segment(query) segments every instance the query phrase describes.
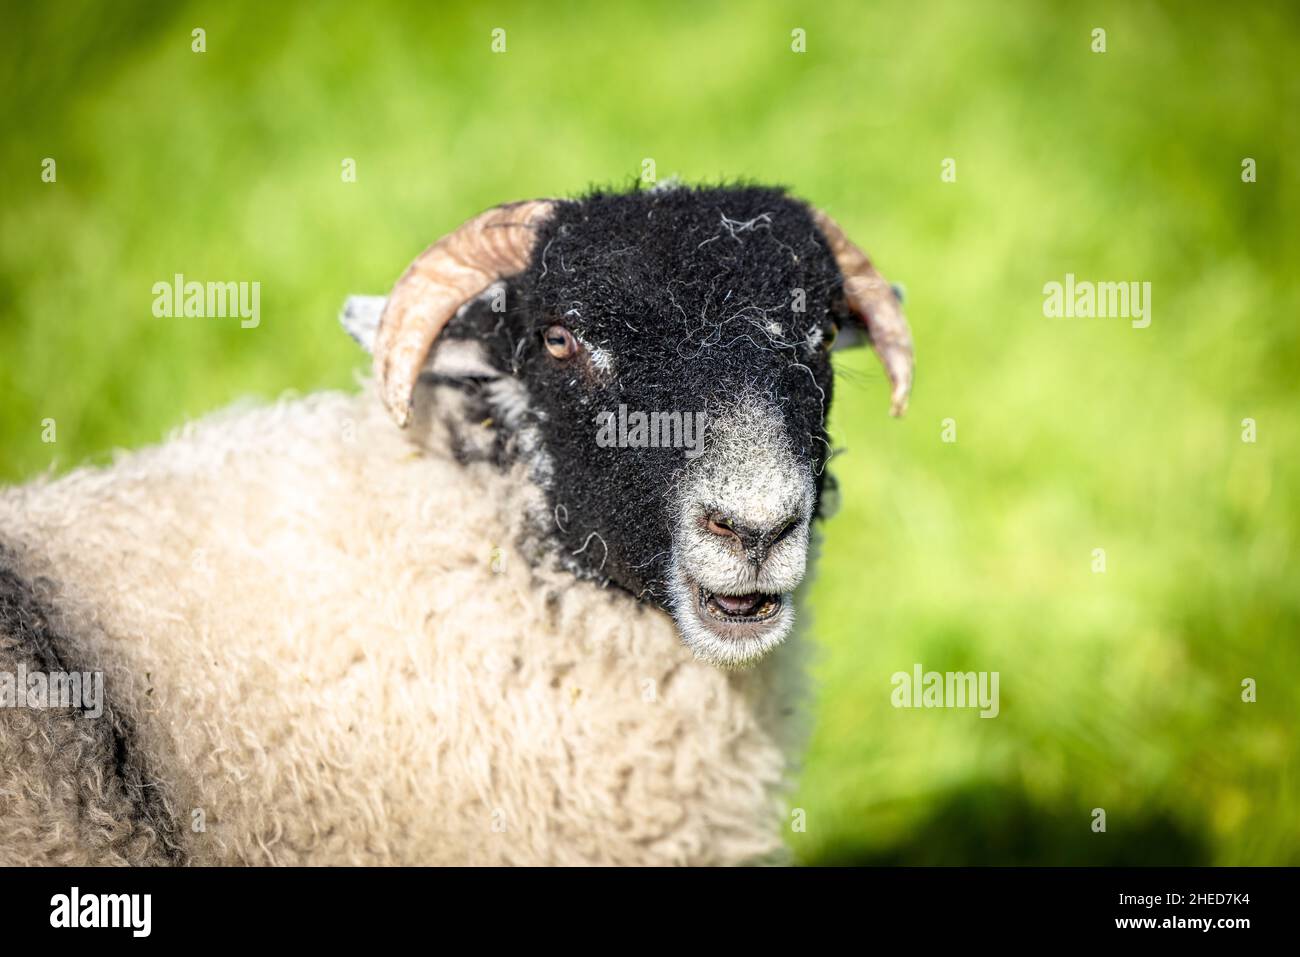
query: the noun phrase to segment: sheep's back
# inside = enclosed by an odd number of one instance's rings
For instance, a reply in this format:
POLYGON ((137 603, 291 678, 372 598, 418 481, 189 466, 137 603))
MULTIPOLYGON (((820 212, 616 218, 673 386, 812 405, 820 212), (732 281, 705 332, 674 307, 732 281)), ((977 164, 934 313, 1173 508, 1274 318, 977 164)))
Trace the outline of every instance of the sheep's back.
MULTIPOLYGON (((459 464, 434 443, 419 448, 387 421, 371 396, 318 395, 265 407, 231 410, 187 427, 162 446, 122 457, 116 464, 0 492, 0 536, 14 580, 45 583, 45 611, 71 663, 104 672, 107 700, 133 757, 134 782, 92 747, 43 785, 55 789, 69 776, 121 779, 117 817, 135 815, 134 792, 154 790, 157 840, 135 859, 233 863, 733 863, 781 854, 781 797, 797 732, 800 645, 796 639, 753 673, 729 674, 695 661, 680 644, 668 617, 621 592, 528 564, 515 548, 531 495, 521 474, 459 464)), ((81 829, 85 858, 121 856, 91 830, 81 829)), ((0 714, 0 746, 17 739, 14 714, 0 714)), ((16 816, 28 827, 37 799, 16 816)))

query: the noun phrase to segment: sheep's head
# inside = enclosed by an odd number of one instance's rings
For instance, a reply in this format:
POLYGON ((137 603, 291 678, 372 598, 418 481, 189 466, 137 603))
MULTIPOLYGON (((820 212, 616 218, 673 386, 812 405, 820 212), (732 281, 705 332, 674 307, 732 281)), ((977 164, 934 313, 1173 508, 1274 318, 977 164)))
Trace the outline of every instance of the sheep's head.
MULTIPOLYGON (((726 667, 753 663, 779 644, 794 623, 792 593, 805 574, 811 523, 820 511, 829 448, 825 427, 832 394, 831 343, 860 329, 878 353, 889 377, 894 414, 904 409, 912 377, 911 340, 893 291, 830 218, 773 188, 733 187, 594 194, 576 201, 534 201, 490 209, 426 251, 399 281, 383 308, 373 349, 380 393, 399 425, 405 426, 420 378, 462 391, 458 454, 505 463, 526 459, 546 501, 535 529, 563 565, 579 575, 613 583, 671 613, 686 644, 700 657, 726 667)), ((353 308, 344 322, 365 342, 364 308, 353 308)))

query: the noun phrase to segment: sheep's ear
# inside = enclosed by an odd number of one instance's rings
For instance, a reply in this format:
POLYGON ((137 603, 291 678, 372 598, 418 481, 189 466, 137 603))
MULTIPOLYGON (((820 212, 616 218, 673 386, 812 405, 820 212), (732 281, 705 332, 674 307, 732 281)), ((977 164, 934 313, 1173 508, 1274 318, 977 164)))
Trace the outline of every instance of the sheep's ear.
POLYGON ((339 317, 339 321, 352 338, 368 353, 372 353, 380 318, 387 300, 385 296, 369 296, 358 295, 347 298, 339 317))
MULTIPOLYGON (((839 328, 832 350, 834 352, 861 347, 871 342, 862 326, 857 323, 846 323, 839 328)), ((905 302, 905 289, 901 283, 890 283, 891 288, 900 305, 905 302)))
MULTIPOLYGON (((491 365, 481 344, 473 340, 448 337, 435 344, 421 371, 447 378, 497 378, 501 373, 491 365)), ((387 297, 355 295, 347 299, 338 319, 352 338, 368 352, 372 353, 379 322, 387 301, 387 297)), ((474 299, 457 313, 462 314, 474 299)))
POLYGON ((846 236, 838 225, 826 213, 813 209, 813 217, 823 240, 834 257, 843 279, 844 295, 851 310, 861 319, 873 347, 891 382, 891 414, 898 417, 905 411, 914 376, 915 358, 912 337, 896 290, 877 271, 865 253, 846 236))
POLYGON ((831 351, 836 352, 857 348, 867 344, 867 336, 856 322, 847 322, 838 328, 831 351))

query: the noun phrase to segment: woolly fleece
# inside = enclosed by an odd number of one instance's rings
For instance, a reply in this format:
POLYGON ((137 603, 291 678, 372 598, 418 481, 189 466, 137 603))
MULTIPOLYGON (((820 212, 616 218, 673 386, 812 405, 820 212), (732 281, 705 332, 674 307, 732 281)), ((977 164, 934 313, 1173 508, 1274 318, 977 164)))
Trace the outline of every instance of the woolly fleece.
POLYGON ((796 635, 752 671, 726 672, 696 660, 682 645, 667 614, 625 593, 526 562, 513 545, 535 490, 519 466, 504 472, 489 462, 457 462, 445 426, 430 417, 427 385, 421 415, 407 434, 393 426, 369 388, 361 395, 323 393, 266 407, 229 410, 190 425, 161 446, 122 456, 116 464, 0 491, 0 570, 7 576, 10 617, 0 617, 0 671, 52 663, 35 648, 55 649, 62 668, 104 671, 108 712, 96 721, 68 711, 0 710, 0 864, 732 864, 783 859, 783 793, 801 734, 802 643, 796 635))

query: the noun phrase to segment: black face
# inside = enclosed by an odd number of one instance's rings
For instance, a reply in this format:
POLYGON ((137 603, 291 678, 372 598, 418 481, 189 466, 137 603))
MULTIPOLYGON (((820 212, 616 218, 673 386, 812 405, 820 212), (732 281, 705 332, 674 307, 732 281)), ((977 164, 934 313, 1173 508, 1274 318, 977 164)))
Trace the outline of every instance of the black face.
MULTIPOLYGON (((843 304, 841 276, 805 205, 772 188, 740 187, 594 195, 562 204, 538 234, 531 268, 509 283, 505 313, 493 313, 482 304, 456 321, 443 336, 474 337, 487 348, 491 364, 519 380, 528 394, 520 428, 535 428, 554 474, 545 486, 554 519, 549 530, 564 561, 578 573, 614 583, 663 607, 667 601, 674 531, 681 521, 681 479, 694 465, 696 451, 689 447, 637 448, 635 430, 625 445, 609 444, 621 421, 635 429, 634 413, 679 413, 685 423, 701 411, 711 424, 758 398, 771 411, 762 428, 784 432, 785 446, 807 470, 819 501, 828 446, 824 427, 833 389, 829 347, 848 314, 843 304)), ((705 460, 718 437, 706 431, 699 460, 705 460)), ((782 436, 760 434, 743 437, 757 446, 782 436)))

